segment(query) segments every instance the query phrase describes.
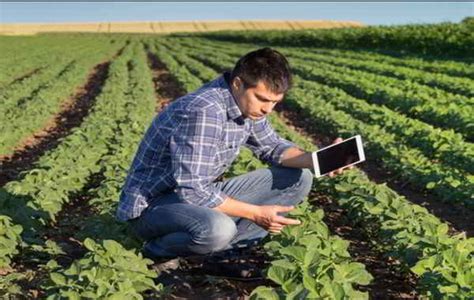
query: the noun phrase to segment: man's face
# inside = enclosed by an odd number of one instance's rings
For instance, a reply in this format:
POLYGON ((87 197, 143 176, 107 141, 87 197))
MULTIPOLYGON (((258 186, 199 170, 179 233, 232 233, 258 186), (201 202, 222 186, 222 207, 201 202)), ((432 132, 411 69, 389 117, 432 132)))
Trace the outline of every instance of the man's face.
POLYGON ((243 82, 237 76, 232 83, 232 92, 244 117, 254 120, 259 119, 269 114, 274 108, 276 104, 282 101, 284 97, 284 93, 274 93, 268 89, 264 82, 260 81, 258 83, 255 87, 244 88, 243 82))

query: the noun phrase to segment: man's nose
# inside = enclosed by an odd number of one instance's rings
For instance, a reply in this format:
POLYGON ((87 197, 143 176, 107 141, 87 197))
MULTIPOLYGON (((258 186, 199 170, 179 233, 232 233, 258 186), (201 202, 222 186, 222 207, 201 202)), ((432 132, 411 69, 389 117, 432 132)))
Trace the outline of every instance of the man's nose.
POLYGON ((262 112, 266 114, 270 113, 272 110, 274 106, 272 105, 274 104, 269 104, 271 105, 266 105, 262 107, 262 112))

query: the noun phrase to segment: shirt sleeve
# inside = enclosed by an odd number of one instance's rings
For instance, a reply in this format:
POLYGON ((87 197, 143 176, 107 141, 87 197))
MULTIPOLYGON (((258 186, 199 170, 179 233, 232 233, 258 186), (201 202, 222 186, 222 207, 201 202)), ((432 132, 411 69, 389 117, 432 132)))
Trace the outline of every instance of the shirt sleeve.
POLYGON ((176 183, 176 191, 181 200, 188 203, 212 208, 221 204, 226 199, 226 195, 212 184, 214 178, 212 177, 218 143, 222 134, 222 123, 221 118, 217 113, 210 109, 189 112, 182 116, 182 119, 177 129, 170 139, 170 152, 172 163, 172 173, 176 183))
POLYGON ((294 143, 282 138, 275 132, 270 123, 265 117, 256 121, 252 125, 250 135, 246 143, 246 145, 261 161, 269 163, 273 165, 281 165, 282 154, 290 147, 297 147, 294 143))

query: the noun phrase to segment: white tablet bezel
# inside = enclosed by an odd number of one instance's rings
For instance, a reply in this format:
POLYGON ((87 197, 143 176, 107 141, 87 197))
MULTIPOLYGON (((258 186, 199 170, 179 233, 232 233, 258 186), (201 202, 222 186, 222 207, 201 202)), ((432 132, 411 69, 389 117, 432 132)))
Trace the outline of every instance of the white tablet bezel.
POLYGON ((317 153, 320 151, 328 149, 341 143, 343 143, 355 138, 358 151, 358 154, 360 159, 357 161, 350 164, 344 167, 348 167, 359 163, 363 161, 365 161, 365 155, 363 147, 362 140, 360 135, 355 135, 357 136, 354 136, 344 140, 339 143, 331 145, 328 146, 313 152, 312 153, 313 166, 314 170, 315 177, 319 177, 324 176, 330 173, 330 172, 322 174, 320 174, 319 163, 317 153))

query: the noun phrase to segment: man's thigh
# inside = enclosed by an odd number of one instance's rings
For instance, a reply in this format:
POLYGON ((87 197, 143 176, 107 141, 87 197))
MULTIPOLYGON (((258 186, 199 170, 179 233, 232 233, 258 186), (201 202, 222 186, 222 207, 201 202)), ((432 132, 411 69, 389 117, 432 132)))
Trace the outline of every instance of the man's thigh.
POLYGON ((238 200, 249 203, 258 205, 267 204, 279 204, 283 205, 291 203, 291 197, 307 196, 298 194, 309 192, 313 176, 308 170, 282 167, 271 167, 266 169, 259 169, 224 181, 216 183, 216 186, 226 194, 238 200))
POLYGON ((143 239, 147 240, 177 232, 184 232, 192 234, 214 231, 212 227, 217 227, 221 224, 227 225, 229 217, 222 213, 212 209, 181 202, 178 196, 174 193, 170 193, 157 199, 144 211, 140 217, 132 221, 132 227, 136 234, 143 239))

